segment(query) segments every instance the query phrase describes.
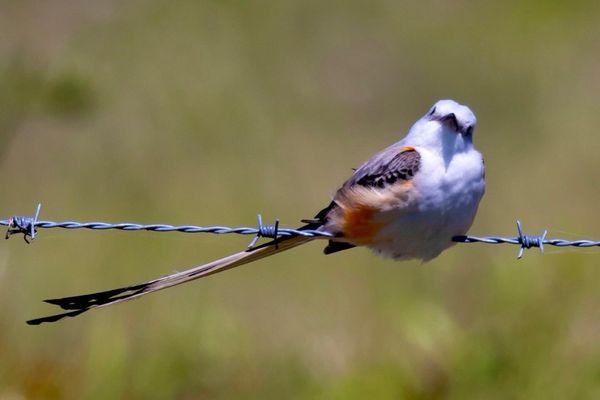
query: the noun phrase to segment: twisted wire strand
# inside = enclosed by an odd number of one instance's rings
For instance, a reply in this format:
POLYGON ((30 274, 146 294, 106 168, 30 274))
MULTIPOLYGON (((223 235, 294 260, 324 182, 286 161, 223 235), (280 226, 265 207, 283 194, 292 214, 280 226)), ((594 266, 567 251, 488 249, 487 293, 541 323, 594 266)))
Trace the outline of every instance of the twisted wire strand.
MULTIPOLYGON (((137 231, 170 232, 191 233, 228 234, 255 235, 261 233, 261 237, 273 237, 266 232, 272 229, 270 225, 265 225, 261 228, 255 227, 199 226, 189 225, 148 224, 143 224, 124 222, 119 223, 93 222, 61 221, 59 222, 41 220, 35 223, 35 228, 54 229, 52 228, 75 229, 110 230, 137 231)), ((290 236, 321 237, 332 237, 332 234, 324 231, 312 230, 301 230, 289 228, 278 228, 277 233, 279 237, 290 236)), ((9 220, 1 220, 0 225, 5 226, 9 226, 9 220)))
MULTIPOLYGON (((60 222, 37 220, 41 208, 39 204, 36 213, 33 217, 19 216, 14 216, 8 219, 0 221, 0 226, 7 226, 6 240, 14 233, 22 233, 26 242, 29 243, 28 237, 33 240, 38 228, 51 229, 55 228, 72 229, 139 231, 221 234, 255 235, 248 247, 253 247, 260 237, 275 239, 296 236, 330 238, 335 236, 331 233, 318 230, 283 228, 279 226, 279 220, 274 225, 263 224, 261 214, 258 215, 258 227, 250 227, 204 226, 157 224, 144 224, 125 222, 116 223, 64 221, 60 222)), ((539 248, 543 253, 544 245, 563 247, 569 246, 581 248, 600 247, 600 241, 586 239, 570 240, 556 238, 546 239, 547 231, 544 231, 542 235, 527 235, 523 233, 521 222, 517 221, 518 236, 513 237, 491 236, 472 236, 466 235, 452 237, 453 242, 464 243, 509 244, 520 246, 518 258, 522 257, 524 250, 532 248, 539 248)))
POLYGON ((546 239, 547 229, 540 235, 527 235, 523 233, 521 221, 516 221, 518 236, 514 237, 487 236, 483 237, 471 236, 457 236, 453 237, 453 241, 463 243, 475 243, 498 244, 511 244, 520 246, 519 252, 517 258, 522 258, 524 250, 536 247, 542 252, 544 251, 544 245, 548 245, 560 247, 565 247, 569 246, 582 248, 600 246, 600 241, 581 239, 572 241, 558 238, 546 239))
POLYGON ((37 211, 34 217, 20 216, 14 216, 6 220, 0 220, 0 226, 7 226, 6 240, 15 233, 22 233, 26 242, 29 243, 28 237, 34 239, 38 228, 51 229, 55 228, 72 229, 112 230, 193 233, 225 234, 256 235, 249 247, 253 246, 260 237, 276 239, 283 237, 301 236, 306 237, 321 237, 328 238, 334 235, 325 231, 306 229, 280 228, 278 219, 274 225, 268 224, 263 224, 261 214, 258 215, 258 227, 199 226, 191 225, 145 224, 126 222, 112 223, 95 221, 95 222, 62 221, 58 222, 53 221, 37 220, 42 205, 38 205, 37 211))
MULTIPOLYGON (((484 237, 470 236, 455 236, 452 241, 463 243, 475 243, 498 244, 521 244, 518 237, 508 237, 488 236, 484 237)), ((552 239, 545 239, 542 244, 560 247, 565 247, 569 246, 578 247, 595 247, 600 246, 600 241, 596 241, 583 239, 570 241, 570 240, 554 238, 552 239)), ((541 247, 539 246, 531 246, 534 247, 541 247)))

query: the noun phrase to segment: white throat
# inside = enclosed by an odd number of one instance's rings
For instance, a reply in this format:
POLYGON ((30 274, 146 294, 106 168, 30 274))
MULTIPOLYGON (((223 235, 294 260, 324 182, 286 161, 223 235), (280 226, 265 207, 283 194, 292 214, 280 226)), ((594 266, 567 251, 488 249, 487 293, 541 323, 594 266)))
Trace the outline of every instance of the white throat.
POLYGON ((413 125, 406 136, 403 140, 403 144, 416 147, 421 147, 438 154, 448 163, 455 154, 465 152, 473 148, 472 141, 463 135, 458 133, 436 121, 432 121, 422 118, 413 125))

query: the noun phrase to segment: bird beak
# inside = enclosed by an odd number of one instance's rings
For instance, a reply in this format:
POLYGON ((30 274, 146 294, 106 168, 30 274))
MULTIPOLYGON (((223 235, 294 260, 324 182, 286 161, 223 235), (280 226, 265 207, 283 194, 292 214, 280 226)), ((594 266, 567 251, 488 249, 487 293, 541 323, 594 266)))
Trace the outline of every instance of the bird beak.
POLYGON ((450 114, 445 115, 438 120, 442 123, 446 125, 458 133, 463 134, 463 136, 466 130, 459 124, 455 114, 454 113, 450 113, 450 114))

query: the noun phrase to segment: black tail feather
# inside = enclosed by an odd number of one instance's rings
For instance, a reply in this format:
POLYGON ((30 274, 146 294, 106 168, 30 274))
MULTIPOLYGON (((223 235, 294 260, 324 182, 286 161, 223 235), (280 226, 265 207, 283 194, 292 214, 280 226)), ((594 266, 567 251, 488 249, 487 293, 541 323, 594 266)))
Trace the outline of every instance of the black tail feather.
POLYGON ((323 250, 324 254, 328 255, 336 252, 345 250, 350 249, 356 247, 355 245, 345 242, 341 242, 333 241, 330 240, 328 245, 323 250))
POLYGON ((55 322, 67 317, 74 317, 92 309, 118 303, 122 301, 133 299, 149 293, 164 289, 246 264, 281 252, 311 241, 316 238, 308 237, 281 238, 228 256, 214 261, 143 283, 95 293, 45 300, 46 303, 58 306, 69 312, 33 319, 26 322, 30 325, 37 325, 48 322, 55 322))
POLYGON ((67 313, 58 314, 44 317, 30 320, 26 321, 27 324, 32 325, 39 325, 46 322, 55 322, 62 319, 66 317, 74 317, 83 313, 89 310, 88 308, 84 308, 79 310, 67 312, 67 313))
POLYGON ((93 306, 98 306, 118 300, 127 298, 133 296, 142 292, 151 282, 142 284, 129 286, 105 291, 75 296, 53 299, 43 300, 47 303, 59 306, 65 310, 78 310, 87 309, 93 306))

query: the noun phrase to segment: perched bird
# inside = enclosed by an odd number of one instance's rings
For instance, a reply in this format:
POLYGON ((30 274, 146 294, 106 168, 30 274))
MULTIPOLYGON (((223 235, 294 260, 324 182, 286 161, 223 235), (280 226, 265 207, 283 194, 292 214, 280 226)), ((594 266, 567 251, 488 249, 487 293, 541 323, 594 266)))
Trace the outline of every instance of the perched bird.
MULTIPOLYGON (((473 221, 480 201, 484 193, 484 164, 482 156, 473 146, 473 133, 477 119, 468 107, 451 100, 440 100, 412 126, 405 137, 372 157, 355 171, 353 175, 338 189, 331 203, 300 229, 322 230, 333 234, 324 250, 325 255, 359 246, 365 246, 382 256, 400 260, 412 259, 431 260, 453 244, 452 237, 466 233, 473 221)), ((91 294, 46 300, 50 304, 58 305, 69 312, 27 321, 34 325, 75 316, 91 309, 107 306, 252 262, 320 238, 296 236, 278 239, 206 264, 143 283, 91 294)))

